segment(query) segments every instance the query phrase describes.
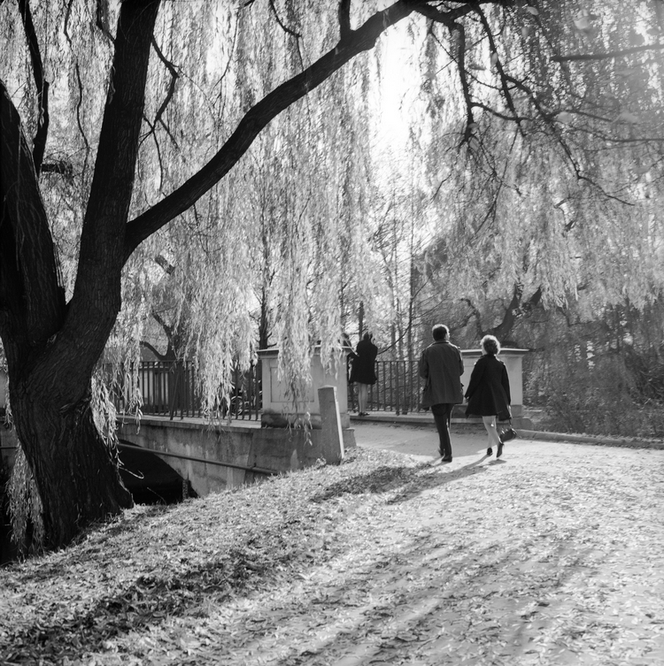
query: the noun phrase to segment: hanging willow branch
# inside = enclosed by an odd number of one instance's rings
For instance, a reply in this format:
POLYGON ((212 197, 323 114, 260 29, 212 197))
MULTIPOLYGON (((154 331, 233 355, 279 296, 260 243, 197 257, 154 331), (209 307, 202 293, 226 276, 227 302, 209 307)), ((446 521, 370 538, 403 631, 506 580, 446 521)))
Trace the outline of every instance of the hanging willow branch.
POLYGON ((205 193, 220 181, 246 152, 260 132, 277 116, 292 104, 306 95, 326 80, 359 53, 373 48, 377 39, 385 30, 413 12, 420 3, 398 2, 390 7, 373 15, 360 27, 302 72, 279 86, 252 107, 240 122, 236 129, 220 150, 204 167, 177 189, 153 207, 127 224, 125 248, 125 261, 130 256, 139 244, 157 230, 186 210, 205 193))

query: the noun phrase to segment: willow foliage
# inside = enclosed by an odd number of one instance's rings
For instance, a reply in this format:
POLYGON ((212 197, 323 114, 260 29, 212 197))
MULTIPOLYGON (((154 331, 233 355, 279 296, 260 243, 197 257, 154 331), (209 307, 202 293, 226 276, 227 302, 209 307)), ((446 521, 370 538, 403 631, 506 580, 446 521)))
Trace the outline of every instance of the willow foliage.
MULTIPOLYGON (((373 295, 367 187, 371 177, 368 155, 370 115, 362 99, 362 89, 370 85, 371 68, 360 60, 273 120, 221 184, 168 227, 146 241, 126 267, 124 308, 112 342, 137 356, 137 341, 149 336, 151 315, 168 303, 165 316, 172 325, 185 330, 177 355, 197 361, 206 405, 212 411, 221 390, 230 389, 232 368, 244 368, 253 360, 256 348, 256 318, 263 314, 268 318, 269 343, 281 349, 282 370, 294 400, 303 394, 309 379, 310 355, 315 344, 321 343, 324 358, 332 359, 341 339, 344 305, 341 294, 353 303, 373 295), (168 272, 154 261, 157 257, 167 260, 168 272), (128 322, 133 322, 133 333, 127 337, 128 322)), ((137 211, 184 179, 217 149, 248 107, 308 63, 310 59, 336 39, 336 16, 314 3, 304 11, 287 3, 279 7, 279 26, 267 2, 244 10, 207 4, 208 17, 203 20, 190 3, 167 4, 160 20, 164 40, 170 48, 162 54, 179 72, 175 81, 169 68, 156 61, 151 116, 174 80, 175 92, 161 119, 145 138, 139 166, 140 184, 134 203, 137 211), (191 26, 192 33, 183 32, 182 25, 191 26)))
POLYGON ((427 176, 439 219, 437 247, 441 252, 445 273, 456 277, 446 294, 469 299, 478 304, 497 298, 509 298, 516 284, 529 296, 540 289, 547 304, 578 302, 590 318, 607 306, 626 302, 641 309, 661 296, 663 239, 658 209, 662 194, 662 10, 660 2, 580 2, 565 0, 501 6, 490 2, 464 23, 465 33, 434 25, 440 47, 426 46, 421 90, 428 107, 412 147, 427 154, 427 176))
MULTIPOLYGON (((561 303, 583 292, 589 311, 624 299, 643 307, 661 292, 662 239, 657 210, 661 187, 661 7, 659 2, 534 1, 529 3, 412 2, 416 9, 401 25, 382 36, 373 52, 362 54, 276 118, 261 133, 219 185, 137 248, 123 271, 123 308, 108 346, 112 359, 138 358, 138 342, 155 336, 154 314, 177 335, 177 356, 196 359, 203 372, 203 393, 212 406, 219 386, 229 389, 233 365, 247 366, 255 354, 257 317, 266 319, 270 343, 282 348, 283 371, 297 396, 306 381, 312 347, 319 342, 329 358, 359 301, 364 302, 371 321, 382 327, 393 313, 377 236, 387 211, 396 206, 398 223, 413 222, 410 250, 436 237, 456 296, 481 300, 511 293, 516 283, 531 294, 541 288, 548 303, 561 303), (397 100, 391 124, 384 124, 385 104, 397 100), (399 99, 386 94, 395 85, 402 91, 399 99), (396 49, 399 59, 386 59, 396 49)), ((331 49, 339 38, 339 3, 279 1, 213 2, 162 2, 155 34, 131 215, 138 216, 196 172, 217 152, 253 104, 331 49)), ((53 1, 31 7, 50 88, 51 121, 46 162, 62 167, 43 173, 44 191, 66 290, 71 296, 76 272, 78 242, 105 101, 113 95, 110 68, 119 2, 53 1)), ((6 43, 0 63, 27 125, 35 132, 40 120, 30 81, 29 56, 13 2, 0 4, 6 43)), ((390 3, 350 2, 353 28, 390 3)))

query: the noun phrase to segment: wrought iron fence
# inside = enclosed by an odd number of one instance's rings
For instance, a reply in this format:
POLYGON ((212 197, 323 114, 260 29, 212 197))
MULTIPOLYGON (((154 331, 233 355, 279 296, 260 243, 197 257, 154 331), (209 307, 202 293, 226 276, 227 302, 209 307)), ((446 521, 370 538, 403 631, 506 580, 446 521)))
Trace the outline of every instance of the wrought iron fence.
MULTIPOLYGON (((116 409, 121 413, 130 410, 133 398, 137 393, 142 403, 140 409, 143 414, 168 416, 172 419, 176 417, 204 417, 203 403, 199 393, 195 367, 192 363, 171 361, 146 361, 140 363, 136 373, 128 372, 122 385, 117 388, 114 396, 116 409)), ((233 373, 232 383, 233 387, 230 395, 220 395, 212 408, 212 417, 226 418, 230 415, 233 419, 248 420, 258 420, 261 406, 261 376, 260 363, 251 365, 248 370, 241 372, 237 369, 233 373)))
MULTIPOLYGON (((166 416, 171 418, 204 417, 202 401, 197 389, 198 384, 194 364, 186 362, 164 361, 146 361, 140 363, 137 373, 128 372, 122 385, 115 392, 115 407, 121 413, 129 410, 134 395, 139 394, 142 404, 140 408, 143 414, 166 416)), ((373 411, 384 411, 404 414, 423 411, 421 403, 423 380, 419 377, 417 361, 376 361, 377 382, 369 389, 369 408, 373 411)), ((260 361, 243 372, 236 370, 233 375, 233 388, 229 396, 220 395, 217 403, 213 407, 213 416, 236 419, 245 420, 259 420, 262 404, 260 361)), ((357 396, 353 385, 348 385, 348 410, 357 410, 357 396)))
MULTIPOLYGON (((401 414, 423 411, 421 402, 424 384, 424 380, 419 377, 418 361, 377 361, 374 366, 377 377, 377 383, 369 388, 369 408, 373 411, 386 411, 401 414)), ((357 396, 353 385, 348 385, 348 401, 349 409, 357 410, 357 396)))

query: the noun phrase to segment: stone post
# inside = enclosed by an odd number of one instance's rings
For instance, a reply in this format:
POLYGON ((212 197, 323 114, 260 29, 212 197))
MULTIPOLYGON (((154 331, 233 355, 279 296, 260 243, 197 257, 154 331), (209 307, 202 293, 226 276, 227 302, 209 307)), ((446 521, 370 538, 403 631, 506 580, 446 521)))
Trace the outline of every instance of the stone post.
POLYGON ((344 459, 344 443, 342 431, 339 407, 336 394, 337 390, 335 386, 323 386, 318 389, 318 396, 320 408, 322 444, 326 460, 330 462, 336 461, 339 462, 344 459))

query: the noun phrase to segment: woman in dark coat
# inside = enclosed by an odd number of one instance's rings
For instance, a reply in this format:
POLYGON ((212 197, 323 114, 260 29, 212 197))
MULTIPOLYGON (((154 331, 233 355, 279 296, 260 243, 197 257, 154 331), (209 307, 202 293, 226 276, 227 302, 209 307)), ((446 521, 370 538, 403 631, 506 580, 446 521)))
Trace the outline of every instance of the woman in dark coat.
POLYGON ((376 345, 372 341, 372 333, 366 332, 361 340, 358 344, 355 352, 352 356, 352 366, 351 370, 350 381, 358 385, 358 410, 359 416, 367 416, 368 394, 368 386, 376 383, 377 379, 375 372, 375 362, 378 351, 376 345))
POLYGON ((498 433, 495 419, 504 420, 511 418, 510 404, 511 398, 508 374, 504 363, 497 358, 500 348, 498 340, 494 336, 488 335, 482 339, 481 344, 482 355, 473 368, 468 388, 465 395, 468 401, 466 412, 467 416, 481 416, 488 435, 489 443, 486 455, 492 455, 492 446, 496 445, 498 459, 502 454, 503 444, 498 433))

